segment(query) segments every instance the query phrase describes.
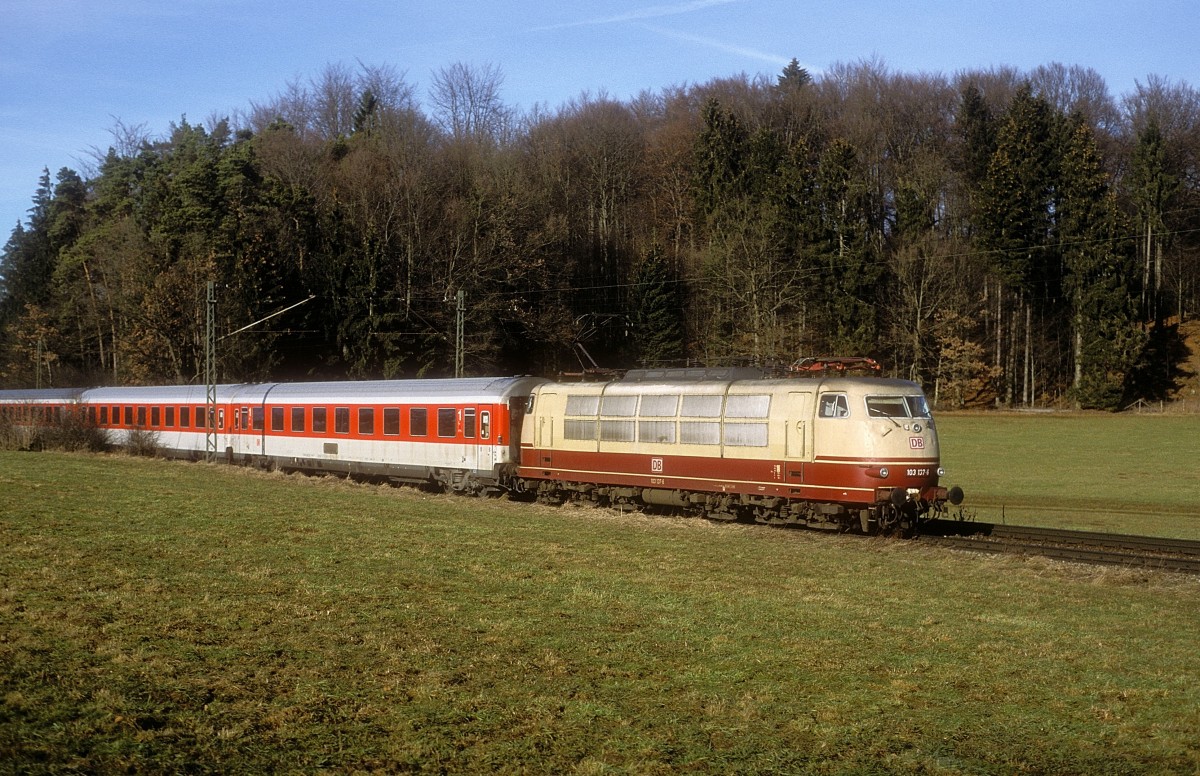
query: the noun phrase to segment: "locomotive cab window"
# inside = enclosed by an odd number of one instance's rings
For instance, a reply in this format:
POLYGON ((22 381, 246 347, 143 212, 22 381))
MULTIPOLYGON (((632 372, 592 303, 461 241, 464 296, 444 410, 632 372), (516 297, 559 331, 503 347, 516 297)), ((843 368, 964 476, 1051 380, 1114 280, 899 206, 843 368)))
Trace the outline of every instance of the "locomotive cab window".
POLYGON ((819 417, 824 418, 846 418, 850 416, 847 398, 845 394, 824 394, 820 397, 819 410, 819 417))

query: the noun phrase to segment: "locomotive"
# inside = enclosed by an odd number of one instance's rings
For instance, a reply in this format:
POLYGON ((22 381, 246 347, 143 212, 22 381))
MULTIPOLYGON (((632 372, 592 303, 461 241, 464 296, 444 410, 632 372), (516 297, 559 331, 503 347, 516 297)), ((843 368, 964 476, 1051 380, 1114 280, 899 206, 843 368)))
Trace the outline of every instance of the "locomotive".
POLYGON ((557 382, 529 376, 428 380, 234 384, 217 386, 213 402, 202 386, 186 386, 0 391, 0 416, 13 425, 35 426, 75 418, 104 431, 112 445, 131 446, 149 436, 161 455, 195 459, 214 453, 224 460, 308 472, 371 476, 463 493, 503 494, 553 503, 576 500, 625 509, 666 509, 718 519, 801 525, 846 531, 908 533, 962 501, 962 489, 942 487, 937 430, 920 386, 910 381, 841 375, 767 379, 728 373, 667 371, 637 373, 606 382, 557 382))

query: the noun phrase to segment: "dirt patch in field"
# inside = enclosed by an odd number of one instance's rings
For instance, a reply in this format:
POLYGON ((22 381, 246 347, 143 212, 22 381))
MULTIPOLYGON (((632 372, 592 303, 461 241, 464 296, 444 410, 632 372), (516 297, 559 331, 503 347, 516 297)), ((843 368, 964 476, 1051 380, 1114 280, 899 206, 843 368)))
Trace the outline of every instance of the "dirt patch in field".
POLYGON ((1173 398, 1175 402, 1183 405, 1187 411, 1200 411, 1200 319, 1184 321, 1179 326, 1179 334, 1184 343, 1187 353, 1186 360, 1180 365, 1184 374, 1181 377, 1179 389, 1175 392, 1173 398))

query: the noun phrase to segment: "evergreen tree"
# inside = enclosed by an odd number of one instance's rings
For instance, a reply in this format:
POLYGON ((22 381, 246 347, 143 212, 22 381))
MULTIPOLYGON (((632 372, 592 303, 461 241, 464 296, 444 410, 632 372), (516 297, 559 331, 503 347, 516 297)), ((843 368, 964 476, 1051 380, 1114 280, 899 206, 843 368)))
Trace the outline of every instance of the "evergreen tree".
POLYGON ((1019 397, 1022 404, 1031 404, 1035 397, 1033 343, 1035 306, 1041 319, 1049 315, 1061 289, 1061 265, 1054 247, 1054 196, 1059 157, 1053 111, 1027 84, 1020 89, 999 125, 996 146, 981 193, 977 221, 980 246, 989 252, 992 271, 1002 284, 996 296, 995 358, 1002 375, 998 396, 1004 403, 1011 404, 1019 397))
POLYGON ((1169 232, 1165 222, 1170 203, 1181 187, 1180 176, 1170 169, 1166 146, 1157 120, 1152 117, 1138 134, 1129 172, 1129 189, 1136 211, 1136 220, 1139 233, 1139 252, 1142 262, 1142 314, 1148 320, 1160 320, 1163 314, 1161 306, 1164 255, 1169 239, 1169 232))
POLYGON ((695 145, 692 185, 700 222, 707 223, 720 218, 721 210, 744 193, 746 168, 750 155, 749 135, 738 119, 715 99, 709 99, 704 105, 702 111, 703 127, 695 145))
POLYGON ((785 67, 777 79, 777 87, 780 91, 791 92, 799 91, 812 82, 812 78, 807 69, 801 67, 797 59, 793 58, 785 67))
POLYGON ((875 299, 877 285, 883 274, 882 265, 875 257, 869 238, 868 222, 864 207, 866 195, 858 167, 858 158, 854 149, 846 140, 838 139, 830 144, 821 157, 817 178, 817 195, 821 213, 823 243, 820 253, 820 271, 815 285, 816 305, 823 310, 823 340, 827 352, 839 355, 876 354, 878 326, 875 299))
POLYGON ((4 279, 3 296, 0 300, 0 326, 13 322, 21 315, 26 305, 45 305, 50 299, 56 256, 50 233, 54 196, 48 169, 44 169, 29 213, 28 228, 17 225, 10 237, 0 261, 0 276, 4 279))
POLYGON ((1123 397, 1126 379, 1139 356, 1144 337, 1135 320, 1136 303, 1132 288, 1132 257, 1122 236, 1121 223, 1092 129, 1077 115, 1063 161, 1057 204, 1058 227, 1062 243, 1073 335, 1074 375, 1071 392, 1077 407, 1117 410, 1123 397))
POLYGON ((956 118, 955 128, 959 143, 957 156, 954 161, 963 178, 967 203, 966 214, 972 223, 978 215, 980 193, 987 179, 989 166, 996 149, 996 121, 978 88, 972 83, 963 90, 956 118))
POLYGON ((638 363, 646 367, 671 365, 684 357, 684 320, 683 297, 679 280, 671 273, 667 262, 660 249, 654 248, 643 260, 637 269, 631 296, 630 333, 638 363))

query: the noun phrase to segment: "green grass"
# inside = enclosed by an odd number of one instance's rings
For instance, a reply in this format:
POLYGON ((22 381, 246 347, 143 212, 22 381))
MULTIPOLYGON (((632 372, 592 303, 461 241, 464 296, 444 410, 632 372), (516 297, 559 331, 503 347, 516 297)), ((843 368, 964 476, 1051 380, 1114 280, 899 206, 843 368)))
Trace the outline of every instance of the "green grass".
POLYGON ((946 553, 909 542, 853 539, 796 531, 423 495, 416 491, 123 457, 0 453, 0 772, 491 772, 1129 773, 1195 772, 1200 766, 1200 629, 1195 578, 946 553))
POLYGON ((1200 415, 1164 416, 1093 414, 1069 415, 985 414, 939 415, 937 421, 947 482, 961 485, 967 493, 967 509, 983 521, 1200 539, 1200 415))

